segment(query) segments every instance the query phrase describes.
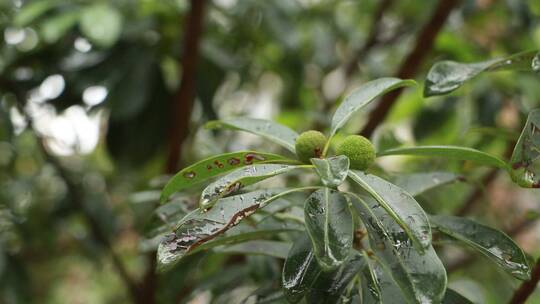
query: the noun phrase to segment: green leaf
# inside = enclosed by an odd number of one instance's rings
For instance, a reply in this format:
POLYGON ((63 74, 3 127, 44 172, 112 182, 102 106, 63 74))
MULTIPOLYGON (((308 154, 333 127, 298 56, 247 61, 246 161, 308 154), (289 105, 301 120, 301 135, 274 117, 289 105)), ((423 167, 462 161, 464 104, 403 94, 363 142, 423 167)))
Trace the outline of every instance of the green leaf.
POLYGON ((335 188, 341 184, 342 184, 346 177, 349 169, 349 161, 348 157, 343 155, 338 155, 340 156, 330 157, 325 159, 313 158, 312 157, 311 161, 314 166, 324 185, 331 188, 335 188))
POLYGON ((428 172, 426 173, 419 173, 404 175, 399 176, 393 181, 395 185, 403 189, 412 196, 417 196, 425 192, 437 187, 459 180, 461 177, 456 174, 448 172, 428 172))
MULTIPOLYGON (((415 249, 412 241, 404 230, 381 209, 377 201, 370 197, 351 194, 350 197, 359 216, 366 227, 370 240, 371 249, 378 258, 384 270, 401 290, 403 295, 408 303, 440 303, 444 295, 447 281, 446 272, 442 263, 437 256, 435 251, 430 244, 422 253, 415 249)), ((391 286, 386 287, 380 284, 383 295, 383 303, 386 303, 384 294, 388 292, 395 293, 391 286)))
POLYGON ((295 142, 299 134, 287 127, 272 121, 260 119, 248 118, 232 118, 230 119, 220 120, 208 122, 205 127, 209 129, 225 128, 230 129, 243 131, 255 134, 261 136, 282 146, 295 154, 295 142))
POLYGON ((530 278, 530 269, 523 251, 507 235, 500 231, 478 223, 468 219, 452 216, 435 215, 430 217, 431 223, 437 230, 446 235, 482 253, 510 274, 519 279, 526 280, 530 278))
POLYGON ((330 138, 350 119, 350 117, 359 110, 367 105, 378 97, 387 93, 388 92, 402 87, 415 85, 417 83, 413 80, 404 80, 396 78, 380 78, 366 83, 353 91, 350 95, 346 96, 341 104, 337 109, 332 119, 330 138))
POLYGON ((480 62, 472 63, 462 63, 451 61, 442 61, 435 64, 428 73, 425 84, 424 91, 424 96, 427 97, 447 94, 457 89, 467 81, 473 78, 482 72, 486 72, 504 70, 515 70, 538 71, 538 67, 533 64, 533 60, 537 55, 539 51, 528 51, 512 55, 507 57, 480 62))
POLYGON ((402 189, 376 176, 355 170, 349 170, 349 177, 358 184, 383 207, 386 211, 407 234, 420 251, 424 248, 428 247, 431 243, 431 231, 428 218, 423 210, 413 197, 402 189))
POLYGON ((91 5, 83 9, 80 20, 80 26, 82 33, 94 43, 99 46, 106 48, 110 47, 116 43, 120 36, 122 29, 123 18, 120 12, 114 7, 103 2, 99 2, 91 5))
POLYGON ((365 267, 365 259, 357 253, 352 254, 340 267, 333 271, 329 272, 324 272, 316 260, 313 250, 312 244, 307 236, 305 234, 295 241, 284 264, 282 276, 282 283, 287 300, 291 303, 298 303, 306 294, 307 303, 337 303, 344 290, 359 271, 365 267))
POLYGON ((285 259, 290 251, 292 244, 287 242, 275 241, 259 240, 255 240, 237 244, 216 248, 216 251, 220 252, 236 254, 254 255, 252 254, 261 255, 265 255, 278 258, 285 259))
POLYGON ((362 271, 361 287, 363 301, 367 304, 383 304, 383 298, 381 289, 381 285, 379 279, 380 274, 377 275, 375 265, 366 252, 362 252, 366 262, 366 267, 364 267, 362 271))
POLYGON ((287 159, 279 155, 264 153, 253 151, 242 151, 218 155, 205 159, 183 169, 170 179, 162 191, 160 200, 163 204, 173 193, 181 191, 202 182, 206 181, 211 178, 230 171, 256 163, 265 162, 286 162, 287 159))
MULTIPOLYGON (((242 220, 265 206, 269 203, 281 197, 296 191, 308 190, 312 188, 298 188, 296 189, 275 189, 261 190, 221 199, 219 206, 206 212, 197 209, 189 213, 178 223, 174 233, 168 234, 158 247, 158 259, 161 269, 166 269, 177 263, 180 259, 198 249, 198 250, 211 248, 211 246, 202 246, 236 225, 242 220)), ((223 245, 223 243, 217 242, 212 245, 213 246, 223 245)))
POLYGON ((447 289, 446 292, 445 296, 443 300, 442 304, 473 304, 473 302, 472 302, 460 294, 455 291, 451 289, 447 289))
POLYGON ((451 159, 471 161, 482 165, 491 166, 507 170, 509 170, 508 164, 499 158, 495 156, 472 148, 455 146, 420 146, 416 147, 408 147, 391 149, 378 153, 378 157, 394 155, 404 155, 423 156, 442 157, 451 159))
POLYGON ((305 223, 307 230, 312 242, 317 260, 322 268, 326 271, 334 269, 340 266, 349 254, 352 247, 353 235, 353 224, 352 215, 348 205, 348 201, 342 193, 328 188, 324 188, 313 193, 306 199, 304 212, 305 223))
POLYGON ((304 295, 316 279, 322 272, 322 270, 316 261, 310 240, 306 235, 304 235, 294 242, 292 247, 283 266, 282 279, 282 284, 287 300, 291 303, 298 303, 304 296, 304 295))
POLYGON ((40 28, 40 32, 43 38, 46 42, 50 44, 55 42, 66 34, 76 23, 79 17, 79 11, 72 11, 53 17, 49 18, 41 24, 40 28))
POLYGON ((23 6, 19 12, 15 16, 13 20, 14 25, 18 27, 24 27, 28 25, 32 22, 57 5, 60 2, 57 0, 41 0, 39 1, 29 2, 23 6))
POLYGON ((364 257, 355 251, 336 271, 330 272, 322 272, 314 282, 308 291, 306 297, 306 302, 312 304, 329 304, 340 303, 341 295, 353 279, 362 269, 366 268, 366 261, 364 257))
POLYGON ((200 209, 205 210, 211 208, 219 199, 235 192, 244 187, 278 175, 283 174, 295 169, 310 167, 308 166, 295 166, 276 164, 256 164, 239 169, 228 174, 210 184, 203 190, 199 203, 200 209))
POLYGON ((540 109, 537 109, 530 112, 525 125, 514 149, 510 162, 512 170, 511 171, 511 177, 514 182, 522 187, 531 188, 536 188, 540 187, 540 182, 536 177, 537 168, 535 166, 539 165, 535 163, 540 156, 540 109))

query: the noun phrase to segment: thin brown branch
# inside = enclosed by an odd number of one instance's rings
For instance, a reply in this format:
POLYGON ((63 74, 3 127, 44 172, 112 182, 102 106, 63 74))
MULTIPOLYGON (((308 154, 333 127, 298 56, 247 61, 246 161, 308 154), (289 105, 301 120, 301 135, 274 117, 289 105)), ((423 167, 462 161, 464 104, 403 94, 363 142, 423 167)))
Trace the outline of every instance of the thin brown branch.
MULTIPOLYGON (((415 44, 413 48, 402 63, 397 72, 395 77, 402 78, 409 78, 414 77, 424 59, 431 51, 434 41, 453 9, 457 7, 461 0, 440 0, 429 21, 423 27, 417 36, 415 44)), ((383 97, 376 107, 370 114, 368 122, 361 133, 366 137, 370 137, 375 129, 384 119, 402 92, 402 88, 389 93, 383 97)))
POLYGON ((178 91, 175 97, 173 107, 173 117, 169 137, 169 149, 166 167, 166 173, 173 173, 177 171, 183 141, 186 137, 188 133, 188 127, 194 101, 195 97, 196 83, 196 69, 199 56, 199 47, 203 26, 205 0, 191 0, 191 8, 184 25, 184 37, 183 52, 181 60, 182 72, 182 80, 178 91))
POLYGON ((509 303, 510 304, 523 304, 535 290, 540 280, 540 257, 536 263, 532 271, 530 280, 523 282, 521 286, 515 291, 513 296, 509 303))

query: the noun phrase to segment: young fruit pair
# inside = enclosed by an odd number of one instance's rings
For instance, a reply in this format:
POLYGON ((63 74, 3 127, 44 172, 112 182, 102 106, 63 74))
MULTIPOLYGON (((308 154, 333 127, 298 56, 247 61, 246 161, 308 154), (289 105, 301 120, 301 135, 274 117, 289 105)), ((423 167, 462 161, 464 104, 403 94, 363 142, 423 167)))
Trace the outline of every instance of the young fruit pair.
MULTIPOLYGON (((350 161, 350 166, 352 169, 365 170, 375 161, 375 149, 368 139, 359 135, 349 135, 339 144, 336 150, 337 155, 344 155, 348 157, 350 161)), ((317 158, 321 157, 327 141, 325 135, 318 131, 311 130, 302 133, 296 140, 296 153, 300 160, 306 163, 310 163, 310 158, 317 158)))

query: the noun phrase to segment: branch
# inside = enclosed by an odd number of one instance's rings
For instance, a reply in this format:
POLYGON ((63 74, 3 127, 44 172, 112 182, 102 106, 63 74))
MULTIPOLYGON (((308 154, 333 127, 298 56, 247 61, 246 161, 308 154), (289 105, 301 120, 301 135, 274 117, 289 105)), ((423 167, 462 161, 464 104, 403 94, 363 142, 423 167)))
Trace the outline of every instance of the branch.
MULTIPOLYGON (((460 2, 460 0, 440 0, 435 10, 430 19, 421 30, 417 37, 413 48, 402 63, 395 76, 403 79, 414 77, 421 63, 431 50, 435 39, 451 12, 460 2)), ((368 122, 361 133, 366 137, 370 137, 377 126, 383 121, 393 105, 404 89, 398 89, 387 94, 383 97, 374 110, 370 113, 368 122)))
POLYGON ((510 304, 523 304, 535 290, 537 285, 540 280, 540 257, 536 263, 534 267, 532 272, 531 279, 522 283, 522 285, 515 291, 513 296, 509 303, 510 304))
POLYGON ((173 106, 173 117, 169 137, 169 151, 166 166, 166 172, 171 174, 177 171, 183 141, 188 134, 188 125, 191 114, 195 96, 196 74, 196 68, 199 55, 199 44, 203 26, 204 8, 206 0, 191 0, 191 8, 184 25, 184 39, 183 52, 181 60, 182 72, 182 80, 178 91, 175 98, 175 103, 173 106))

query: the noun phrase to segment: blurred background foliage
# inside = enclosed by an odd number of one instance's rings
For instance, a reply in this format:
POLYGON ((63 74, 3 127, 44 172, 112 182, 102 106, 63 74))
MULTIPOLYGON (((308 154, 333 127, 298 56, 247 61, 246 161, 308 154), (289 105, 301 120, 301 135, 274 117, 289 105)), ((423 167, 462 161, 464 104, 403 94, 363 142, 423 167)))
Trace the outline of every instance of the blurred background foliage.
MULTIPOLYGON (((209 131, 199 127, 211 119, 239 116, 273 119, 299 131, 328 127, 331 112, 345 92, 371 79, 394 75, 439 1, 337 0, 207 0, 203 8, 203 25, 194 74, 184 75, 182 61, 191 6, 188 0, 127 0, 105 1, 73 0, 0 0, 0 230, 0 303, 239 303, 243 299, 275 289, 280 276, 281 260, 257 255, 244 257, 226 253, 197 253, 165 274, 154 275, 154 252, 158 235, 193 206, 197 193, 187 193, 155 211, 161 187, 167 179, 167 157, 171 142, 182 142, 178 166, 221 152, 243 149, 275 151, 277 147, 247 134, 209 131), (195 79, 195 98, 192 106, 178 96, 183 81, 195 79), (177 138, 170 131, 179 119, 188 119, 177 138), (369 34, 379 28, 371 43, 369 34)), ((422 98, 422 83, 431 64, 443 59, 467 62, 481 61, 540 47, 540 0, 464 0, 453 10, 414 77, 421 84, 404 92, 371 137, 379 150, 404 144, 460 144, 503 156, 519 134, 528 112, 539 105, 540 87, 537 75, 530 73, 502 72, 484 75, 447 97, 422 98)), ((429 213, 461 213, 509 232, 532 258, 540 255, 540 228, 534 221, 540 210, 540 199, 535 191, 517 189, 502 174, 481 188, 487 170, 459 162, 406 158, 388 158, 377 165, 388 174, 442 170, 461 173, 467 180, 424 194, 419 201, 429 213), (463 211, 463 204, 479 185, 481 190, 473 207, 463 211)), ((442 247, 443 259, 449 270, 450 286, 479 303, 506 303, 518 282, 493 268, 486 260, 455 248, 442 247)), ((346 127, 349 133, 359 133, 368 117, 358 117, 346 127)), ((540 302, 538 291, 529 303, 540 302)))

